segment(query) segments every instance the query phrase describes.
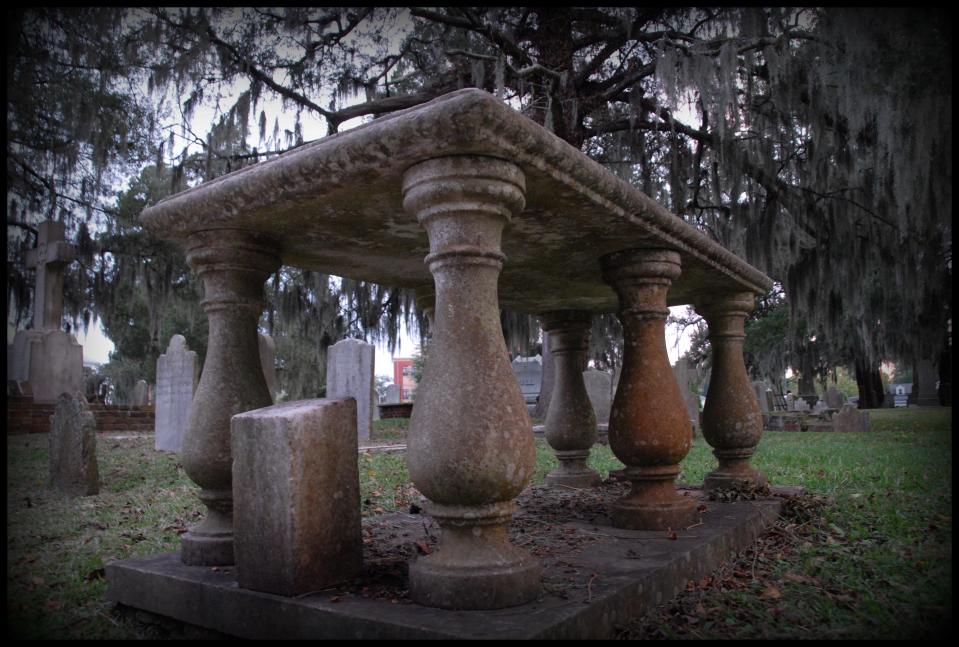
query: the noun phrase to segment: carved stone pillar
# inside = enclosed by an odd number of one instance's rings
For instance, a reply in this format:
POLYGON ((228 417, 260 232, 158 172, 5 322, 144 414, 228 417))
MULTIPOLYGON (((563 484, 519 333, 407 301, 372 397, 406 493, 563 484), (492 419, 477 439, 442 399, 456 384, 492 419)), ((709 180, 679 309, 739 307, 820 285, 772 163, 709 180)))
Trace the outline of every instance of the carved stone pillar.
POLYGON ((198 496, 208 509, 207 518, 182 536, 181 559, 189 565, 224 565, 233 563, 232 463, 230 418, 235 414, 272 405, 272 400, 260 362, 257 323, 264 306, 263 283, 281 264, 275 243, 262 236, 239 230, 216 230, 196 233, 190 236, 187 245, 187 261, 204 283, 204 298, 201 305, 209 320, 208 348, 200 380, 191 406, 183 447, 183 465, 188 476, 202 488, 198 496))
POLYGON ((673 482, 680 471, 679 464, 692 447, 692 434, 687 411, 668 359, 665 342, 666 297, 670 285, 680 274, 680 255, 671 249, 640 248, 614 253, 601 258, 604 278, 618 294, 620 307, 618 314, 623 326, 624 338, 623 367, 612 408, 609 426, 609 439, 611 450, 627 466, 623 475, 632 482, 631 493, 610 505, 612 522, 617 527, 645 530, 654 530, 685 527, 695 521, 696 505, 692 499, 677 495, 673 482))
POLYGON ((599 474, 586 466, 586 461, 597 436, 596 419, 583 380, 583 370, 585 366, 589 339, 591 318, 590 313, 581 311, 556 311, 542 314, 543 329, 549 333, 555 365, 555 381, 545 424, 547 441, 560 461, 560 466, 545 478, 548 485, 581 488, 595 486, 601 482, 599 474))
POLYGON ((540 569, 538 561, 508 541, 506 527, 513 514, 513 501, 531 477, 536 459, 530 419, 509 363, 499 319, 497 280, 505 258, 501 251, 502 229, 525 204, 525 178, 517 165, 487 157, 459 156, 429 160, 411 167, 404 176, 404 206, 427 229, 431 252, 426 258, 435 283, 435 318, 431 342, 410 425, 408 444, 408 466, 413 482, 429 501, 425 509, 441 525, 442 533, 438 549, 410 565, 410 596, 419 604, 455 609, 491 609, 523 604, 540 594, 540 569))
POLYGON ((713 355, 711 379, 702 416, 703 436, 713 449, 720 466, 705 478, 704 485, 705 489, 754 487, 766 485, 766 476, 749 466, 749 459, 753 454, 763 432, 762 413, 748 378, 743 357, 744 319, 754 307, 754 295, 748 291, 719 297, 697 307, 709 326, 709 338, 713 355))

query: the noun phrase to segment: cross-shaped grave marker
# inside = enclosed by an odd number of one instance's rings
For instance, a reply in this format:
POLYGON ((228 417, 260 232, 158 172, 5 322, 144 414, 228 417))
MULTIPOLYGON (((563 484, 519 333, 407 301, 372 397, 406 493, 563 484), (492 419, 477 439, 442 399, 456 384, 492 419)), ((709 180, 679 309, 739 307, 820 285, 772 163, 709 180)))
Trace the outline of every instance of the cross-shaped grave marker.
POLYGON ((60 329, 63 311, 63 289, 65 268, 75 257, 74 248, 64 240, 65 226, 62 222, 47 220, 39 224, 38 244, 36 248, 28 252, 26 259, 27 267, 37 269, 36 286, 34 298, 34 329, 60 329))

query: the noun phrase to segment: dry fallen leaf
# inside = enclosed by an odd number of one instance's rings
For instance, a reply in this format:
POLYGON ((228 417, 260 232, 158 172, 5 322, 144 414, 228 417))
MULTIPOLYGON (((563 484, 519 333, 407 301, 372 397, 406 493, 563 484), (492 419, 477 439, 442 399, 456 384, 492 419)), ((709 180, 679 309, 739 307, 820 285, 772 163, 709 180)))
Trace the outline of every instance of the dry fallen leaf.
POLYGON ((765 588, 762 593, 760 597, 768 599, 777 599, 781 598, 781 594, 778 588, 774 586, 770 585, 765 588))

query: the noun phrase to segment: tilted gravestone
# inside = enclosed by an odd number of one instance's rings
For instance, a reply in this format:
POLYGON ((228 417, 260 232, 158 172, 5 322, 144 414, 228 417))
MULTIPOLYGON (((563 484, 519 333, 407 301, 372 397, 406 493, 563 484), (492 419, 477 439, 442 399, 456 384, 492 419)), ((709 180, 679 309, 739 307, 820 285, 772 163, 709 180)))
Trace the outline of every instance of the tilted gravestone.
POLYGON ((62 223, 49 220, 39 224, 38 246, 27 254, 27 266, 36 269, 36 286, 34 296, 33 329, 18 331, 8 350, 7 380, 30 383, 34 401, 40 403, 54 403, 60 394, 81 392, 84 386, 82 349, 72 334, 60 330, 63 311, 63 284, 65 268, 74 258, 74 250, 64 239, 65 227, 62 223))
POLYGON ((594 369, 590 369, 582 373, 587 393, 596 416, 597 423, 608 423, 612 404, 612 378, 609 373, 594 369))
POLYGON ((841 392, 834 387, 830 387, 826 392, 824 398, 825 403, 827 408, 838 410, 842 408, 845 399, 841 392))
POLYGON ((265 381, 266 381, 272 400, 275 404, 279 392, 279 388, 275 364, 275 342, 271 336, 259 332, 258 337, 260 359, 265 381))
POLYGON ((72 394, 64 393, 57 398, 54 414, 51 418, 49 440, 49 465, 51 486, 71 496, 93 495, 99 493, 99 479, 96 449, 96 428, 95 419, 87 404, 82 392, 72 394))
POLYGON ((155 430, 155 450, 181 452, 189 415, 189 411, 198 382, 199 368, 197 353, 188 349, 185 338, 181 335, 173 335, 169 343, 166 353, 158 357, 156 373, 155 430))
POLYGON ((373 345, 354 339, 345 339, 329 347, 327 369, 327 398, 337 398, 352 397, 356 399, 357 409, 357 430, 359 441, 370 440, 372 425, 372 411, 374 399, 374 349, 373 345))

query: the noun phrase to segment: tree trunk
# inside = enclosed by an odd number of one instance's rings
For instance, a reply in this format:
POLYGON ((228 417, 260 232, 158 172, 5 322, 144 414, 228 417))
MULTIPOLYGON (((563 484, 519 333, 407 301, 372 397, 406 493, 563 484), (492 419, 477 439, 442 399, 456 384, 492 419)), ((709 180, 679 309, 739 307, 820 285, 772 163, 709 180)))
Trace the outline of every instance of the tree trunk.
POLYGON ((548 409, 554 381, 554 370, 552 354, 549 349, 549 334, 543 331, 542 358, 542 376, 540 393, 533 414, 535 418, 545 419, 548 409))
POLYGON ((797 396, 803 396, 815 394, 815 382, 814 351, 808 348, 802 352, 800 363, 799 379, 797 389, 798 391, 797 396))
POLYGON ((883 406, 884 396, 882 384, 882 378, 878 366, 869 365, 864 358, 857 357, 855 361, 855 373, 859 394, 859 400, 858 409, 865 409, 880 408, 883 406))

